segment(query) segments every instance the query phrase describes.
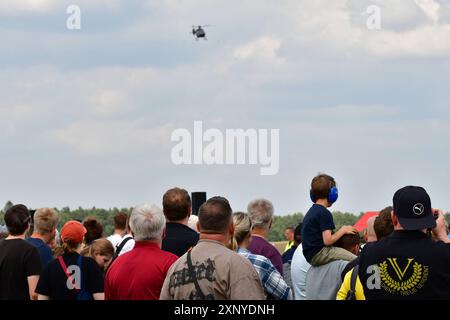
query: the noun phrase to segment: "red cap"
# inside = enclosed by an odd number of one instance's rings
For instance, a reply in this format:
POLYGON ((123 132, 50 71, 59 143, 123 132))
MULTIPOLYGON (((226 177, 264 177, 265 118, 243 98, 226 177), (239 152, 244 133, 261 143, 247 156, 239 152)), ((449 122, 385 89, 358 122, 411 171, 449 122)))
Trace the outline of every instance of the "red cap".
POLYGON ((64 224, 63 228, 61 230, 61 240, 64 242, 69 239, 76 243, 81 243, 83 240, 84 236, 87 232, 86 228, 79 222, 74 220, 71 220, 64 224))

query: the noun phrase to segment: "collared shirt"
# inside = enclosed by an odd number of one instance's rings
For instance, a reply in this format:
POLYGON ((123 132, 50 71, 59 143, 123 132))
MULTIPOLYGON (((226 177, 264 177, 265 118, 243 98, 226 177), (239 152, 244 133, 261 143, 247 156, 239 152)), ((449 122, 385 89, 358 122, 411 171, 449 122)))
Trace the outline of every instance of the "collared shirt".
POLYGON ((237 252, 246 258, 252 263, 259 275, 264 289, 267 294, 271 297, 275 299, 284 300, 292 300, 291 290, 284 280, 280 273, 278 272, 270 261, 270 260, 263 256, 253 254, 248 250, 243 248, 239 248, 237 252))
POLYGON ((158 300, 162 286, 168 270, 178 257, 171 253, 163 251, 156 243, 141 241, 136 241, 134 249, 118 257, 108 270, 105 280, 105 300, 158 300))

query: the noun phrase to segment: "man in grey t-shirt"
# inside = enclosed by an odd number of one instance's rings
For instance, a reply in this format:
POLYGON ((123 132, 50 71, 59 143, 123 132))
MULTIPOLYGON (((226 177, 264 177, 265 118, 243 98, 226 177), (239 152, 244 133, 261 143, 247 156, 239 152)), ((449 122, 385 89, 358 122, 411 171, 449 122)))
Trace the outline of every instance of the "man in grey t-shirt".
MULTIPOLYGON (((308 271, 306 277, 306 300, 336 300, 337 293, 342 283, 342 279, 341 274, 349 262, 348 261, 338 260, 339 261, 334 261, 324 265, 316 267, 311 267, 308 271)), ((360 240, 359 235, 352 235, 345 235, 335 244, 338 246, 356 255, 359 251, 360 240)))

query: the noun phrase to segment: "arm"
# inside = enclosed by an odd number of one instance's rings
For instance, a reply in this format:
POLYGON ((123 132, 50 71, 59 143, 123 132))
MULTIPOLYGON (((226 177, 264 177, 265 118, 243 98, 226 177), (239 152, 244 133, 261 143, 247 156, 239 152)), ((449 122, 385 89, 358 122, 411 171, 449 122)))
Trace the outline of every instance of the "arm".
POLYGON ((281 300, 292 300, 292 296, 290 288, 286 283, 284 279, 281 275, 270 262, 267 258, 266 268, 267 266, 267 277, 262 277, 262 283, 265 290, 269 295, 276 299, 281 300))
POLYGON ((105 300, 105 294, 103 293, 94 293, 93 296, 94 300, 105 300))
POLYGON ((357 233, 357 231, 354 227, 350 226, 342 226, 336 233, 332 234, 331 230, 326 230, 322 232, 323 240, 325 246, 330 246, 340 239, 343 235, 348 234, 353 234, 357 233))
POLYGON ((49 300, 49 296, 38 294, 38 300, 41 300, 39 301, 44 300, 49 300))
POLYGON ((28 276, 27 278, 29 290, 30 300, 37 300, 38 298, 38 296, 36 292, 35 292, 39 277, 38 275, 31 275, 33 276, 28 276))

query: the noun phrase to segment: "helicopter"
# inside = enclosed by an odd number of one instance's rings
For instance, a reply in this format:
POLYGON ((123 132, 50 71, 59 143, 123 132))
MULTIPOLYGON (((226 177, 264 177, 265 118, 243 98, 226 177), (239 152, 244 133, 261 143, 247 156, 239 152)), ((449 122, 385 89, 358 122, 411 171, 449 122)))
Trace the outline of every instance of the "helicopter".
POLYGON ((195 26, 192 26, 192 33, 194 36, 196 41, 198 41, 199 38, 204 38, 202 39, 207 40, 206 35, 206 34, 203 28, 206 27, 211 26, 209 25, 204 25, 202 26, 198 26, 196 29, 195 26))

